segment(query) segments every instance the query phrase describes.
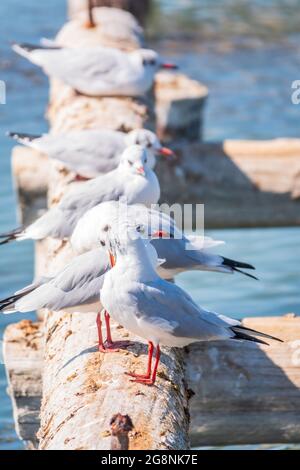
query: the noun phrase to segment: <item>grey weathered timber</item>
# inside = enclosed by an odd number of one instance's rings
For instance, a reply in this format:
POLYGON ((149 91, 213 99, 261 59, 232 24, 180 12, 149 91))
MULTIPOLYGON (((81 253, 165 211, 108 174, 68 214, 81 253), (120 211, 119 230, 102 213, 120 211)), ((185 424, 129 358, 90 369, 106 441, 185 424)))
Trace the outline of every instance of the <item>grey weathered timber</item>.
POLYGON ((17 324, 13 324, 7 327, 5 331, 3 352, 8 382, 8 392, 12 401, 16 430, 19 437, 28 448, 37 448, 38 445, 37 434, 39 427, 39 417, 42 394, 43 345, 43 328, 41 323, 32 323, 31 321, 23 320, 17 324))
MULTIPOLYGON (((187 348, 185 355, 185 377, 187 384, 187 396, 182 396, 182 369, 175 370, 170 383, 165 376, 167 361, 179 359, 175 355, 163 357, 162 366, 159 370, 158 388, 151 391, 159 394, 163 387, 167 387, 171 396, 177 395, 176 400, 189 400, 191 421, 190 431, 192 446, 199 446, 268 443, 300 443, 300 337, 300 318, 292 315, 282 317, 245 319, 243 323, 249 327, 277 336, 284 340, 283 344, 273 342, 268 346, 255 345, 243 342, 227 342, 199 343, 187 348)), ((128 387, 127 378, 123 377, 126 388, 123 401, 119 402, 121 393, 119 377, 111 397, 108 386, 116 366, 121 375, 130 366, 142 369, 145 362, 145 355, 130 359, 133 351, 146 351, 140 340, 138 345, 129 348, 116 356, 112 354, 104 357, 95 350, 96 336, 92 313, 90 320, 90 327, 83 345, 78 328, 82 317, 77 314, 72 317, 66 315, 56 328, 68 333, 67 340, 55 352, 55 358, 50 354, 49 363, 54 370, 48 377, 58 374, 62 385, 66 382, 71 397, 80 385, 86 391, 81 397, 84 408, 73 409, 67 399, 64 403, 53 386, 47 398, 54 405, 58 402, 59 413, 49 417, 40 431, 43 435, 43 442, 52 447, 60 444, 52 434, 56 429, 61 437, 65 419, 79 426, 84 422, 82 433, 88 434, 89 425, 85 421, 85 413, 92 414, 99 429, 100 440, 107 449, 110 444, 109 421, 112 416, 103 418, 96 404, 103 399, 109 411, 119 409, 123 415, 130 411, 135 428, 129 436, 132 448, 150 448, 152 435, 142 416, 138 416, 133 406, 139 408, 145 399, 147 409, 149 389, 138 386, 132 400, 133 383, 128 387), (83 376, 76 371, 86 356, 88 367, 83 376), (56 359, 65 369, 59 369, 56 359), (51 425, 54 419, 57 427, 51 425)), ((20 381, 20 385, 16 388, 19 398, 31 399, 27 394, 41 395, 41 368, 32 368, 27 380, 34 385, 24 389, 23 370, 20 377, 13 359, 18 356, 20 344, 26 344, 26 328, 19 328, 19 324, 10 326, 5 335, 5 352, 8 374, 11 379, 10 388, 20 381)), ((65 448, 75 448, 78 439, 77 430, 66 438, 65 448)), ((35 354, 40 357, 41 351, 27 347, 22 349, 22 359, 35 354)), ((169 426, 168 417, 163 416, 158 428, 164 438, 164 429, 169 426)), ((121 340, 129 339, 124 329, 118 329, 114 332, 121 340)), ((32 442, 31 427, 26 425, 26 439, 32 442)), ((38 416, 38 406, 32 409, 34 416, 38 416)), ((22 417, 14 401, 15 413, 22 417)), ((154 411, 161 405, 159 400, 155 404, 154 411)), ((81 440, 78 447, 84 447, 81 440)))
MULTIPOLYGON (((157 170, 162 189, 161 200, 170 203, 205 203, 205 227, 210 228, 215 227, 222 228, 233 227, 278 226, 300 225, 300 139, 281 138, 267 141, 257 141, 227 140, 219 143, 181 142, 172 145, 178 156, 177 164, 172 166, 165 161, 159 163, 157 170)), ((36 159, 36 155, 29 150, 18 147, 14 149, 14 171, 19 191, 33 200, 37 188, 42 187, 45 192, 49 168, 47 159, 40 160, 39 164, 44 165, 41 178, 26 178, 36 159)))

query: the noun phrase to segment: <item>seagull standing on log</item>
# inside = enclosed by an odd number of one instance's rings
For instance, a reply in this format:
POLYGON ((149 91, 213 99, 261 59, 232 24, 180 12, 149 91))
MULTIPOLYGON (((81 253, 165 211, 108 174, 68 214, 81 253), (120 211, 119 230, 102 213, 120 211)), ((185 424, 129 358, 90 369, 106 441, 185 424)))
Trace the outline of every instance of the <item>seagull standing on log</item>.
POLYGON ((160 345, 181 348, 195 342, 223 340, 245 340, 259 343, 268 344, 254 336, 279 340, 271 336, 242 326, 240 322, 206 310, 198 306, 186 292, 177 286, 162 279, 158 276, 148 255, 147 250, 138 232, 133 228, 127 227, 123 232, 122 239, 115 237, 112 232, 109 236, 110 256, 113 261, 113 268, 106 274, 101 292, 101 301, 103 306, 117 322, 134 334, 147 340, 149 345, 147 370, 145 374, 128 373, 134 382, 151 385, 155 383, 160 357, 160 345), (154 349, 156 353, 154 366, 152 367, 154 349))
POLYGON ((48 76, 60 80, 82 94, 90 96, 126 96, 131 97, 142 96, 150 90, 153 84, 155 75, 161 68, 176 69, 176 65, 164 62, 155 51, 148 49, 140 49, 130 52, 124 52, 117 49, 104 47, 82 48, 65 48, 57 46, 50 47, 23 43, 13 45, 13 50, 33 63, 41 67, 48 76))
POLYGON ((109 172, 113 170, 119 165, 122 154, 126 148, 132 145, 140 145, 146 149, 148 153, 148 165, 152 170, 155 166, 157 156, 176 158, 172 150, 162 146, 158 138, 152 131, 145 129, 137 129, 132 131, 127 134, 122 132, 108 129, 88 129, 80 131, 74 131, 64 134, 51 135, 53 134, 36 135, 13 132, 9 132, 8 135, 22 144, 45 154, 51 159, 60 161, 67 168, 74 172, 83 179, 90 179, 109 172))
POLYGON ((160 195, 160 186, 157 178, 154 172, 149 168, 147 151, 142 146, 134 145, 126 149, 122 155, 119 165, 116 169, 104 175, 101 175, 90 181, 85 182, 71 189, 61 200, 58 205, 50 209, 40 218, 35 222, 26 228, 19 229, 0 235, 1 246, 14 240, 19 241, 28 239, 41 240, 50 237, 62 240, 70 237, 79 219, 90 209, 100 203, 105 201, 118 200, 123 197, 128 204, 140 203, 149 207, 158 202, 160 195))

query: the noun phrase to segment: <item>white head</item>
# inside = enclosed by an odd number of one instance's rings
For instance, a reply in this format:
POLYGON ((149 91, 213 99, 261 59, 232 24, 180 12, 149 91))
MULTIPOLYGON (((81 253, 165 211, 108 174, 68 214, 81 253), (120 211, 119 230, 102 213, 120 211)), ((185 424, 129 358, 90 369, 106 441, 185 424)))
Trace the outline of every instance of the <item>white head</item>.
POLYGON ((148 74, 154 76, 157 71, 162 68, 169 69, 177 69, 176 64, 163 62, 161 58, 158 53, 153 50, 149 49, 139 49, 130 53, 131 59, 137 66, 143 67, 148 74))
POLYGON ((119 227, 116 231, 114 226, 107 226, 105 241, 101 241, 101 245, 106 247, 109 253, 110 263, 113 268, 118 261, 118 260, 126 258, 125 265, 129 269, 133 266, 136 273, 146 273, 152 276, 156 269, 164 260, 159 260, 155 248, 151 245, 149 240, 141 238, 141 234, 146 230, 144 226, 137 226, 124 221, 121 233, 120 234, 119 227))
POLYGON ((134 145, 139 145, 146 149, 148 153, 148 165, 152 170, 155 166, 156 162, 156 156, 174 157, 173 151, 167 148, 162 146, 158 138, 155 133, 147 129, 136 129, 128 133, 126 137, 126 142, 127 146, 134 145))
POLYGON ((150 170, 148 163, 148 154, 146 150, 142 146, 138 145, 133 145, 125 149, 121 157, 119 166, 122 170, 122 172, 133 175, 138 175, 142 177, 146 177, 150 170))

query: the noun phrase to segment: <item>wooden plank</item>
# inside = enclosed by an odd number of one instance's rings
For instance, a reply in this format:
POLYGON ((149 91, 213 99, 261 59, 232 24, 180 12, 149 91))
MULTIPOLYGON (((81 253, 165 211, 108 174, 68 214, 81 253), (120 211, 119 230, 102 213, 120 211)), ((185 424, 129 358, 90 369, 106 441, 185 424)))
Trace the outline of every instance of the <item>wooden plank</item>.
MULTIPOLYGON (((198 344, 188 348, 185 354, 185 379, 187 383, 188 395, 183 398, 186 404, 187 397, 194 393, 189 402, 191 419, 190 432, 192 445, 200 446, 269 443, 295 443, 300 441, 300 318, 290 315, 273 318, 249 318, 242 321, 245 325, 282 338, 285 343, 272 342, 269 347, 231 341, 198 344)), ((58 326, 59 317, 52 319, 52 328, 68 335, 66 342, 62 342, 52 358, 53 349, 48 349, 50 373, 46 375, 48 382, 56 374, 63 387, 67 387, 70 397, 84 389, 81 399, 84 407, 76 409, 60 395, 61 390, 48 383, 47 407, 57 405, 56 411, 48 416, 41 430, 44 444, 52 448, 59 446, 63 430, 62 424, 68 417, 74 433, 66 437, 66 448, 84 447, 89 445, 91 426, 97 425, 98 440, 93 441, 94 446, 108 449, 110 445, 109 421, 114 411, 132 415, 136 429, 130 435, 131 448, 150 448, 149 433, 143 417, 137 411, 146 403, 145 413, 152 413, 150 402, 156 410, 161 404, 161 390, 167 387, 173 400, 181 400, 183 391, 182 374, 177 361, 179 356, 164 356, 158 379, 158 389, 150 389, 150 393, 157 393, 160 397, 157 402, 153 395, 149 403, 149 389, 140 386, 132 397, 133 387, 122 374, 131 367, 143 367, 145 360, 145 348, 140 341, 118 355, 112 354, 104 357, 96 351, 96 333, 93 314, 89 315, 89 328, 82 344, 81 324, 83 320, 80 314, 64 317, 58 326), (174 372, 169 383, 165 378, 166 366, 165 359, 173 361, 174 372), (87 442, 83 444, 77 435, 76 426, 80 426, 87 442), (91 425, 87 424, 86 413, 93 415, 91 425), (108 384, 116 379, 112 395, 108 384), (99 403, 105 403, 106 415, 102 415, 103 405, 99 407, 99 403)), ((10 389, 18 401, 14 406, 22 438, 32 442, 36 431, 40 396, 42 388, 40 367, 32 367, 25 372, 19 368, 18 358, 41 357, 43 341, 39 339, 37 351, 28 346, 27 328, 11 325, 5 335, 5 352, 7 372, 10 379, 10 389), (20 412, 20 403, 25 411, 25 415, 20 412), (30 407, 23 406, 23 401, 30 403, 30 407)), ((166 416, 157 427, 162 435, 154 434, 157 439, 163 437, 165 427, 170 425, 166 416)), ((125 330, 114 327, 113 335, 122 340, 129 340, 125 330)), ((147 418, 146 423, 153 422, 147 418)))
POLYGON ((37 448, 38 444, 36 435, 40 426, 39 413, 42 396, 43 343, 43 329, 41 323, 33 323, 27 320, 23 320, 17 324, 10 325, 6 328, 4 338, 4 360, 8 382, 8 392, 12 401, 16 431, 20 439, 24 441, 25 445, 30 448, 37 448))

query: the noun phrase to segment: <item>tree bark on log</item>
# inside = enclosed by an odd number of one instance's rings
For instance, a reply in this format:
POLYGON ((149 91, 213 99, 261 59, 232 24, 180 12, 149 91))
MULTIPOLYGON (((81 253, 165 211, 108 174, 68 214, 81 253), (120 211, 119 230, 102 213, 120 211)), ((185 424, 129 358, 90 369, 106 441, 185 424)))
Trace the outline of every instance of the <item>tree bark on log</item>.
MULTIPOLYGON (((184 378, 182 353, 171 350, 164 350, 161 370, 156 387, 151 388, 133 384, 123 372, 143 367, 145 346, 125 331, 113 325, 114 337, 132 341, 131 346, 126 350, 118 353, 105 355, 98 352, 96 344, 97 333, 96 326, 96 309, 91 305, 91 314, 86 314, 58 312, 48 312, 45 318, 45 353, 44 364, 43 397, 41 412, 41 427, 39 433, 40 449, 110 449, 109 426, 112 416, 118 413, 129 416, 136 426, 130 438, 130 449, 188 449, 188 409, 184 378)), ((78 95, 59 81, 51 81, 51 101, 48 112, 52 133, 89 127, 108 127, 115 129, 129 130, 146 125, 150 108, 136 99, 126 98, 92 98, 78 95)), ((39 244, 39 265, 47 268, 48 272, 58 272, 73 255, 70 244, 53 240, 47 240, 39 244)), ((62 171, 58 164, 53 163, 49 181, 49 205, 56 203, 65 192, 69 176, 68 171, 62 171)), ((78 24, 78 31, 66 27, 59 35, 60 43, 75 43, 82 27, 78 24)))
MULTIPOLYGON (((201 446, 270 443, 300 443, 300 343, 299 338, 300 318, 291 314, 282 317, 254 318, 243 319, 243 323, 251 328, 267 332, 284 340, 283 344, 274 342, 269 346, 258 346, 248 343, 243 345, 234 341, 197 344, 187 348, 185 376, 187 383, 191 418, 190 433, 193 446, 201 446)), ((4 353, 10 393, 13 399, 14 413, 20 438, 31 442, 37 440, 34 435, 39 423, 39 402, 42 391, 42 369, 39 365, 42 352, 43 339, 31 341, 36 336, 35 323, 30 329, 30 322, 11 325, 7 328, 4 339, 4 353), (25 370, 19 365, 28 360, 32 367, 25 370)), ((74 414, 82 413, 95 405, 89 403, 96 396, 110 403, 114 400, 117 392, 113 392, 111 399, 107 394, 107 382, 102 383, 98 370, 97 361, 101 362, 100 357, 93 354, 91 345, 95 338, 94 326, 92 322, 88 335, 91 339, 86 338, 87 351, 82 351, 78 345, 78 353, 90 355, 89 367, 96 370, 95 374, 81 377, 76 371, 81 356, 74 358, 72 363, 66 364, 72 348, 79 343, 80 333, 77 329, 79 315, 75 315, 65 343, 60 354, 65 355, 64 363, 69 372, 66 376, 72 396, 80 381, 88 380, 83 384, 86 407, 74 414)), ((132 447, 138 447, 142 443, 146 445, 147 434, 140 434, 140 427, 144 429, 143 421, 138 420, 129 438, 132 447)), ((65 412, 59 411, 62 418, 66 417, 79 423, 83 416, 72 417, 73 409, 68 410, 68 400, 59 403, 65 412)), ((109 422, 106 421, 103 432, 100 424, 97 432, 107 449, 109 445, 109 422)), ((110 355, 109 362, 100 366, 103 372, 108 370, 108 379, 111 375, 110 365, 115 368, 114 358, 110 355)), ((133 400, 144 400, 142 387, 133 400)), ((65 446, 71 447, 74 435, 67 436, 65 446)), ((122 353, 121 368, 126 366, 126 352, 122 353)), ((55 396, 49 398, 55 406, 56 391, 52 390, 55 396)), ((99 409, 95 409, 96 416, 101 424, 102 417, 98 418, 99 409)), ((125 405, 125 395, 121 409, 128 409, 125 405)), ((71 318, 66 316, 63 321, 70 322, 71 318)), ((169 424, 162 419, 163 428, 169 424)), ((118 330, 121 338, 125 331, 118 330)), ((142 364, 143 358, 134 359, 142 364)), ((57 371, 62 380, 62 370, 57 371)), ((87 425, 83 431, 88 436, 87 425)), ((163 381, 161 376, 158 393, 163 381)), ((45 439, 54 439, 48 434, 45 439)), ((53 357, 51 367, 55 367, 53 357)), ((41 325, 36 325, 41 332, 41 325)), ((47 433, 47 428, 42 431, 47 433)))

